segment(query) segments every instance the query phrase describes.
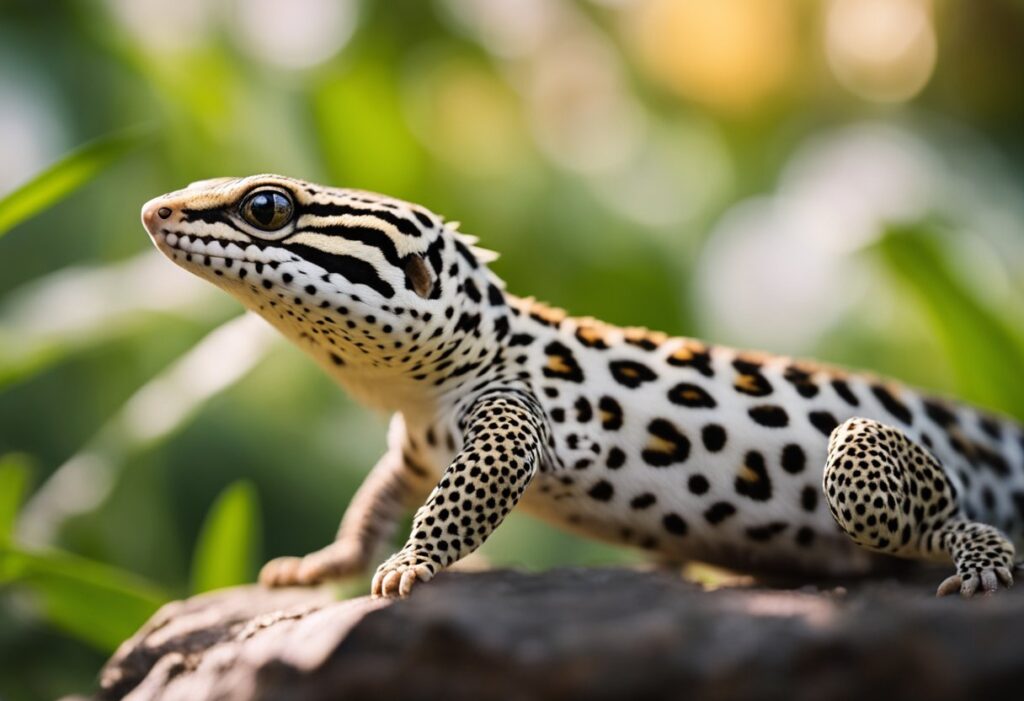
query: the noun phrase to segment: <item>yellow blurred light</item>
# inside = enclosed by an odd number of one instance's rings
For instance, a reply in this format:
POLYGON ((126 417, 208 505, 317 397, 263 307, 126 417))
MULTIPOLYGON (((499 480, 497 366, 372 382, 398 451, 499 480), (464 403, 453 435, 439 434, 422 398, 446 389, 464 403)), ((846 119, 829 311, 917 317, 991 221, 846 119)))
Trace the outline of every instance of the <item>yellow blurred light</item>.
POLYGON ((831 0, 827 11, 825 33, 826 50, 829 63, 838 80, 853 93, 866 99, 883 102, 896 102, 908 100, 922 90, 934 71, 937 55, 936 37, 930 0, 831 0))
POLYGON ((449 59, 434 62, 422 61, 425 66, 406 79, 406 103, 410 124, 419 139, 435 156, 468 175, 479 177, 499 176, 521 162, 527 147, 523 126, 519 120, 514 95, 494 76, 470 62, 449 59))
POLYGON ((633 37, 637 51, 646 67, 654 77, 682 96, 719 108, 738 111, 749 109, 778 90, 783 84, 793 60, 795 48, 795 8, 793 0, 644 0, 636 9, 633 37))

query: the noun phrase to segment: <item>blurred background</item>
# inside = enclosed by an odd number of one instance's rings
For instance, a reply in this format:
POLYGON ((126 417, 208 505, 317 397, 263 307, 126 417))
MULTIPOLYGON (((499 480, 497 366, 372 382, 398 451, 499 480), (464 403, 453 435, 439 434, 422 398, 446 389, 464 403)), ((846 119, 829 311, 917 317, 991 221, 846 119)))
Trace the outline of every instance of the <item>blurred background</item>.
MULTIPOLYGON (((418 202, 461 223, 503 256, 494 266, 514 293, 531 294, 579 314, 879 371, 1024 418, 1024 89, 1024 3, 1014 0, 387 0, 78 0, 43 2, 0 0, 0 391, 0 699, 41 699, 92 689, 99 665, 162 601, 250 579, 267 557, 308 552, 329 542, 350 495, 382 450, 386 420, 357 408, 303 356, 250 319, 225 295, 157 257, 138 220, 141 203, 196 179, 271 171, 331 184, 376 190, 418 202)), ((635 555, 572 538, 515 515, 482 549, 492 564, 528 567, 637 561, 635 555)))

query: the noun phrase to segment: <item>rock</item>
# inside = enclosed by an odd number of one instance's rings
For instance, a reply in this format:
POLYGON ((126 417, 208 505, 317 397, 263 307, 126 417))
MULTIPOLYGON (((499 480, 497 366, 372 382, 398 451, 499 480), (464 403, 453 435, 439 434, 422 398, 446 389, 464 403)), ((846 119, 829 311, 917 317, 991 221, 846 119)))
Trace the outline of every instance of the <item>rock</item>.
POLYGON ((425 699, 571 699, 658 698, 775 700, 896 698, 934 701, 991 696, 1000 691, 1024 688, 1024 594, 1014 590, 968 601, 931 595, 943 572, 930 571, 909 581, 865 581, 845 589, 742 587, 706 591, 671 574, 603 569, 565 569, 536 574, 507 571, 441 574, 431 583, 417 587, 410 599, 391 603, 362 598, 336 601, 330 589, 267 590, 252 586, 224 590, 167 605, 132 638, 124 643, 102 672, 99 699, 225 700, 378 698, 425 699))

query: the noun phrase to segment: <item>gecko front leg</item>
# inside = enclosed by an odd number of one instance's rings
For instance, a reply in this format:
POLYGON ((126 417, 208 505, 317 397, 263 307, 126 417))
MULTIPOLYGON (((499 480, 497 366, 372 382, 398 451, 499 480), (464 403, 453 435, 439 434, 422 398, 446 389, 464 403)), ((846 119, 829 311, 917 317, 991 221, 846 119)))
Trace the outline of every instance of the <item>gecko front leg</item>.
POLYGON ((416 512, 410 535, 404 547, 379 567, 372 581, 372 595, 386 597, 407 596, 416 581, 428 581, 439 571, 478 548, 517 503, 539 466, 544 434, 544 420, 532 397, 518 390, 497 390, 480 398, 470 406, 461 422, 465 443, 422 507, 416 512))
POLYGON ((430 484, 407 464, 404 454, 407 439, 404 422, 400 414, 395 414, 391 421, 388 438, 389 448, 373 468, 357 491, 344 515, 335 541, 326 547, 302 557, 281 557, 270 561, 261 569, 259 581, 267 586, 313 585, 360 574, 367 569, 375 553, 392 538, 402 515, 415 506, 428 492, 430 484))

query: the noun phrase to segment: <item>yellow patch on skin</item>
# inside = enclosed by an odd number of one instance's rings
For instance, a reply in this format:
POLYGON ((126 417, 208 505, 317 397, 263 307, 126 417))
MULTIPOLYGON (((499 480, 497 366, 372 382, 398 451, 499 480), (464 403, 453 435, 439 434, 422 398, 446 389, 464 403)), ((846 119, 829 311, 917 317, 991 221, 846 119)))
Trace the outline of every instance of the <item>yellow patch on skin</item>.
POLYGON ((627 378, 632 379, 636 379, 639 375, 638 371, 632 367, 627 366, 619 368, 619 373, 627 378))
POLYGON ((781 359, 789 361, 779 356, 773 356, 767 353, 757 351, 745 350, 735 354, 735 360, 752 364, 763 365, 772 361, 777 361, 781 359))
POLYGON ((635 343, 649 342, 655 346, 660 345, 669 339, 666 333, 658 331, 653 331, 643 327, 627 327, 623 329, 624 338, 628 341, 635 343))
POLYGON ((607 328, 591 323, 581 323, 577 329, 577 335, 585 344, 595 345, 599 343, 607 343, 607 328))
POLYGON ((572 368, 567 364, 562 356, 556 355, 548 355, 548 367, 552 372, 560 374, 572 374, 572 368))
POLYGON ((522 312, 554 326, 559 324, 568 317, 565 310, 547 305, 531 297, 523 298, 518 298, 509 294, 508 298, 511 305, 517 308, 522 312))
POLYGON ((602 424, 606 424, 615 418, 617 418, 617 415, 601 410, 599 412, 599 417, 602 424))
POLYGON ((745 464, 740 470, 738 476, 740 479, 746 482, 760 482, 760 475, 745 464))
POLYGON ((758 377, 754 375, 745 374, 741 374, 736 376, 734 383, 734 387, 739 390, 749 393, 755 393, 761 391, 761 386, 758 382, 758 377))
POLYGON ((670 355, 671 359, 681 362, 687 362, 693 359, 693 356, 707 352, 707 348, 702 343, 689 339, 684 339, 683 344, 670 355))
POLYGON ((652 436, 646 446, 646 450, 659 453, 672 454, 677 448, 676 444, 656 436, 652 436))

